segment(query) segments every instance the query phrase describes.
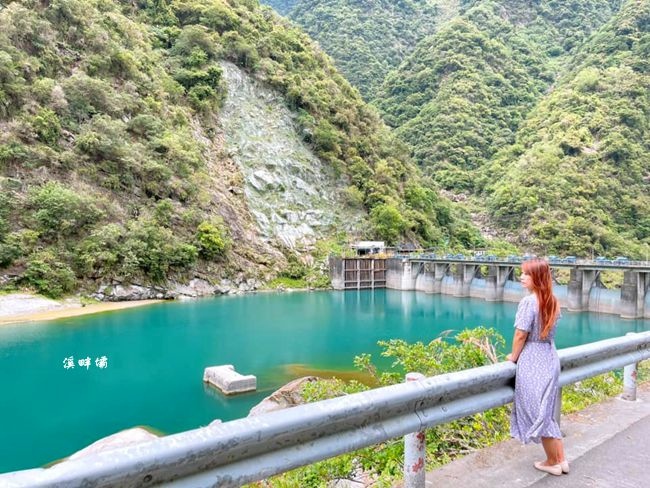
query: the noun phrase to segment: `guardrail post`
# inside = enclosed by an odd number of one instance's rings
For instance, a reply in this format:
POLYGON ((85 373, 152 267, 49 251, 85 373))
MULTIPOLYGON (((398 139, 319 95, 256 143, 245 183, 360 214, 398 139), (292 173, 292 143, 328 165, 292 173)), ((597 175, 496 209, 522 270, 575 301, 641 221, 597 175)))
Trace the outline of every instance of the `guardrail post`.
MULTIPOLYGON (((425 477, 426 473, 425 468, 426 446, 425 431, 422 431, 404 435, 404 488, 425 488, 425 477)), ((406 376, 406 382, 417 381, 425 378, 424 374, 416 373, 408 373, 406 376)))
MULTIPOLYGON (((637 363, 633 363, 624 367, 623 388, 623 392, 621 396, 622 400, 632 401, 636 401, 637 391, 637 363)), ((627 333, 626 336, 633 335, 635 333, 627 333)))

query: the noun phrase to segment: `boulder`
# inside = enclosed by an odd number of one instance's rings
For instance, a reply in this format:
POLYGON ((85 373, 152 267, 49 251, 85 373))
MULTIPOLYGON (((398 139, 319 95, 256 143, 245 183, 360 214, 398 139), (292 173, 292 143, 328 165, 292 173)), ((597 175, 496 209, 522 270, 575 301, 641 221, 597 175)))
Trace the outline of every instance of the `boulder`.
POLYGON ((194 278, 187 284, 183 284, 175 283, 170 290, 171 293, 178 297, 184 296, 193 298, 197 297, 214 295, 218 291, 217 287, 212 285, 206 280, 198 278, 194 278))
POLYGON ((75 460, 99 452, 130 446, 155 439, 159 437, 154 434, 141 427, 136 427, 116 433, 101 439, 68 457, 67 460, 75 460))
POLYGON ((292 407, 304 403, 301 395, 301 391, 304 384, 318 380, 316 376, 308 376, 294 380, 277 390, 269 396, 265 398, 257 405, 251 409, 248 416, 255 416, 269 412, 292 407))

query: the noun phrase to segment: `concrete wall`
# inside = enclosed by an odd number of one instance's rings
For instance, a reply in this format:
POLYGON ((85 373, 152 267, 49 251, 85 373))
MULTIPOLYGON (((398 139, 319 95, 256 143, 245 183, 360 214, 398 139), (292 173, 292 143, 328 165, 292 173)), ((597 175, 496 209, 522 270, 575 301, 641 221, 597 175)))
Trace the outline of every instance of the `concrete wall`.
MULTIPOLYGON (((507 279, 501 288, 498 283, 503 282, 502 278, 497 279, 493 273, 487 277, 471 277, 471 270, 469 266, 461 264, 451 266, 437 263, 413 263, 406 259, 388 259, 387 266, 386 287, 392 289, 422 291, 428 293, 438 293, 456 296, 464 296, 494 300, 496 296, 500 301, 519 302, 528 292, 517 282, 507 279)), ((578 270, 576 273, 572 272, 572 282, 568 285, 554 285, 554 292, 562 307, 577 311, 581 310, 613 314, 619 314, 624 318, 650 317, 650 293, 644 293, 643 287, 648 288, 649 279, 644 273, 639 277, 626 274, 624 290, 610 290, 598 287, 598 282, 592 274, 578 270)), ((501 273, 508 272, 502 269, 501 273)))

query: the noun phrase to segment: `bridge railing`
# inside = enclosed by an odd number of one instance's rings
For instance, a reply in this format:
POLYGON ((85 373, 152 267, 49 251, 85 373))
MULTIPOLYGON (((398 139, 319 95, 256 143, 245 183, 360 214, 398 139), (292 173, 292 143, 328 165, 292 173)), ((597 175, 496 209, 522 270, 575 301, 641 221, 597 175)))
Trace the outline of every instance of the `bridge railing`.
MULTIPOLYGON (((93 454, 44 469, 36 469, 0 475, 0 486, 56 487, 149 487, 163 482, 175 487, 235 487, 341 454, 385 441, 509 403, 513 400, 513 381, 517 367, 509 361, 381 388, 179 433, 131 446, 93 454)), ((650 331, 559 350, 562 371, 559 385, 565 385, 650 358, 650 331)))

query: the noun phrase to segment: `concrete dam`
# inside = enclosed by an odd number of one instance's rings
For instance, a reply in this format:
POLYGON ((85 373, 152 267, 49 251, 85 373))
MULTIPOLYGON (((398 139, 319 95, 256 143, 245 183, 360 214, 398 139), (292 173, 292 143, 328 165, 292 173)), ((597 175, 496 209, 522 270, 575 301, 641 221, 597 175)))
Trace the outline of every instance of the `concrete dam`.
MULTIPOLYGON (((521 263, 498 261, 491 262, 420 257, 366 258, 352 258, 330 257, 330 274, 333 288, 339 290, 384 288, 407 291, 418 291, 484 299, 488 301, 508 301, 517 302, 528 293, 517 280, 515 270, 521 267, 521 263)), ((611 265, 582 261, 574 263, 551 263, 551 268, 570 268, 570 279, 567 285, 554 284, 554 291, 562 307, 571 311, 587 311, 616 314, 629 319, 650 318, 650 266, 643 264, 611 265), (623 283, 620 289, 606 289, 599 280, 600 272, 613 270, 623 273, 623 283)))

